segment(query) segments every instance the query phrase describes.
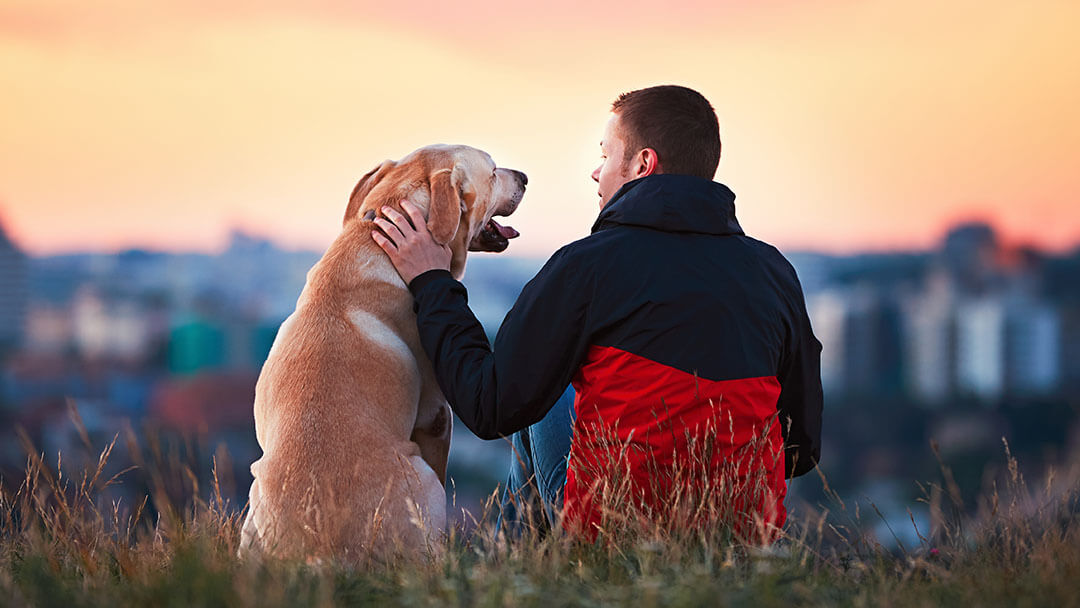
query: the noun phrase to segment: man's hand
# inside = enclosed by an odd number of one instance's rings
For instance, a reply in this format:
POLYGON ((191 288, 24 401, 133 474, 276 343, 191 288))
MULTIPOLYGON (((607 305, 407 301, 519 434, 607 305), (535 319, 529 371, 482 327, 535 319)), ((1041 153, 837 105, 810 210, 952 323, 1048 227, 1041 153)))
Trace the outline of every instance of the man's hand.
POLYGON ((375 217, 374 222, 380 230, 372 230, 372 238, 387 254, 398 272, 407 285, 415 278, 427 271, 435 269, 450 269, 452 254, 448 246, 438 244, 433 238, 420 209, 407 201, 402 201, 402 207, 409 217, 408 219, 390 207, 383 207, 382 212, 386 217, 375 217))

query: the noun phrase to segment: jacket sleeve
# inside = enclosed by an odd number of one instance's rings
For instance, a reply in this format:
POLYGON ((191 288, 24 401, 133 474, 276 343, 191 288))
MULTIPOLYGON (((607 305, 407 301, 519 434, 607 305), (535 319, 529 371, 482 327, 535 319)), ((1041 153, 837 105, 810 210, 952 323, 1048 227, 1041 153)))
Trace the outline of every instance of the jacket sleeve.
POLYGON ((564 391, 578 367, 587 347, 585 320, 589 295, 580 267, 576 269, 565 249, 554 256, 524 288, 498 330, 494 350, 490 347, 482 327, 468 307, 466 288, 443 270, 430 271, 417 277, 410 283, 421 342, 433 365, 438 383, 454 412, 467 427, 480 438, 493 439, 518 431, 542 419, 564 391))
POLYGON ((823 399, 820 371, 820 357, 822 346, 813 334, 802 291, 793 268, 791 268, 793 313, 788 339, 778 378, 781 385, 781 392, 778 402, 784 440, 786 476, 790 478, 802 475, 814 469, 820 460, 823 399))

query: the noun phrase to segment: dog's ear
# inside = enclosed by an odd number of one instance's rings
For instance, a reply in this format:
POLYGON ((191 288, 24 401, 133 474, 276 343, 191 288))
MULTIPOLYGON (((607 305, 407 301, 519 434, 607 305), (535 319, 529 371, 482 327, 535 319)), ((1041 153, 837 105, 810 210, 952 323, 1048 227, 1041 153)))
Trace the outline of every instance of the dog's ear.
POLYGON ((451 169, 444 169, 434 172, 429 179, 431 195, 428 222, 428 227, 436 242, 444 246, 451 241, 457 233, 462 213, 475 198, 476 194, 460 164, 451 169))
POLYGON ((347 224, 351 218, 355 217, 359 211, 363 202, 369 193, 382 178, 385 174, 385 170, 394 164, 393 161, 386 160, 361 177, 351 193, 345 214, 343 224, 347 224))

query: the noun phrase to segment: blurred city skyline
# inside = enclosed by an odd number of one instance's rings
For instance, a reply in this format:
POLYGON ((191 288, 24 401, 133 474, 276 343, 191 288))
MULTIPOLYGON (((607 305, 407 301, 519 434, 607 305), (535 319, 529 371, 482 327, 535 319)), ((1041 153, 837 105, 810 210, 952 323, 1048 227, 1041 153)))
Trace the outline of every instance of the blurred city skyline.
POLYGON ((449 8, 433 0, 414 3, 273 1, 228 3, 104 0, 89 6, 67 0, 5 0, 0 15, 0 215, 13 239, 32 254, 131 249, 222 251, 233 228, 270 237, 288 248, 323 249, 333 238, 355 179, 379 162, 434 142, 466 143, 489 151, 500 164, 529 172, 530 189, 513 223, 523 233, 510 250, 517 256, 543 256, 587 233, 597 210, 596 186, 589 180, 610 103, 621 91, 668 82, 692 85, 713 101, 720 119, 725 151, 716 178, 736 191, 740 221, 749 234, 784 248, 842 252, 928 249, 959 221, 983 220, 996 225, 1001 239, 1059 252, 1080 241, 1080 173, 1074 169, 1080 142, 1080 55, 1074 35, 1080 4, 1058 0, 1015 2, 850 1, 778 2, 573 3, 563 0, 537 8, 469 0, 449 8))
MULTIPOLYGON (((814 331, 823 344, 821 371, 826 394, 833 397, 898 396, 930 408, 955 399, 995 402, 1006 397, 1068 397, 1080 381, 1080 243, 1064 254, 1004 242, 995 227, 984 222, 954 224, 932 248, 887 253, 869 252, 845 255, 793 250, 785 251, 800 277, 814 331)), ((219 252, 174 252, 143 249, 36 256, 20 250, 0 222, 0 353, 10 362, 82 364, 95 362, 123 369, 133 367, 179 377, 219 370, 258 370, 281 322, 291 313, 311 267, 321 256, 321 250, 284 248, 270 238, 233 230, 228 247, 219 252)), ((470 306, 492 337, 522 287, 545 261, 541 256, 472 255, 464 279, 470 290, 470 306)), ((26 401, 8 396, 9 406, 26 401)), ((49 390, 55 395, 65 392, 57 385, 49 390)))

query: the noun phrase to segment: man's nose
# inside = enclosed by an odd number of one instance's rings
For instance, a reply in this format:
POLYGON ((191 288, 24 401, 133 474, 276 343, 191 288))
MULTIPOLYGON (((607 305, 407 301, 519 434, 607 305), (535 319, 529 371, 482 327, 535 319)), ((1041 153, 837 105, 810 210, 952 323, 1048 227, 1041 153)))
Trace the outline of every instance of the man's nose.
POLYGON ((591 175, 591 177, 594 181, 599 182, 599 176, 601 168, 602 167, 597 167, 591 175))

